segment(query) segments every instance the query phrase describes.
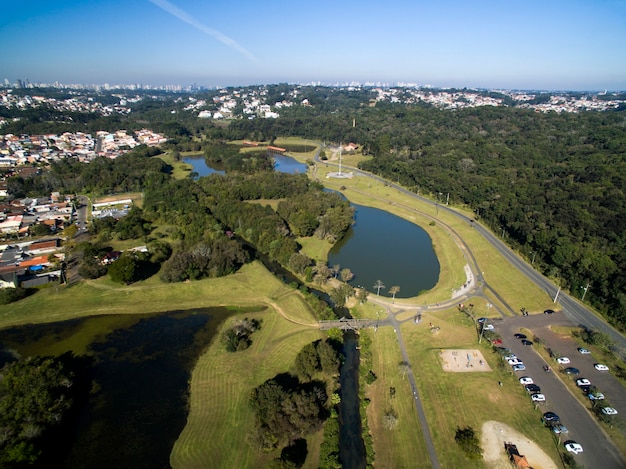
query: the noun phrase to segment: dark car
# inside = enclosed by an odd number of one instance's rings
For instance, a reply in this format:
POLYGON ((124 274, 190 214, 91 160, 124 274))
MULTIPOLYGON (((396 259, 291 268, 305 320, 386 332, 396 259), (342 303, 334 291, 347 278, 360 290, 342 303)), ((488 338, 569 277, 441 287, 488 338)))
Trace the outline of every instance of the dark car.
POLYGON ((573 375, 577 375, 581 372, 576 368, 572 367, 568 367, 563 370, 563 372, 566 374, 573 375))
POLYGON ((535 384, 528 384, 524 386, 527 391, 528 392, 532 394, 539 393, 541 392, 541 390, 539 386, 535 384))
POLYGON ((528 337, 525 335, 520 333, 516 333, 515 335, 514 333, 514 337, 517 339, 525 339, 528 337))
POLYGON ((527 346, 532 346, 533 344, 533 342, 529 340, 524 339, 520 342, 524 345, 527 346))
POLYGON ((543 421, 547 423, 547 422, 551 422, 555 423, 560 422, 560 417, 556 414, 553 412, 547 412, 543 414, 543 421))
POLYGON ((555 313, 555 311, 551 309, 548 309, 544 311, 544 314, 551 314, 555 313))

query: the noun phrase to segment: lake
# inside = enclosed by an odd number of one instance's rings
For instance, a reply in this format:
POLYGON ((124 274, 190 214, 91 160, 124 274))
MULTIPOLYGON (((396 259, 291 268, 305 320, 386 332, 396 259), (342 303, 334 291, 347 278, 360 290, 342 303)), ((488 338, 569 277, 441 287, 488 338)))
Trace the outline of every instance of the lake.
POLYGON ((329 251, 328 266, 338 265, 342 268, 349 268, 355 276, 350 283, 354 286, 361 286, 376 294, 374 286, 379 279, 387 288, 381 288, 380 295, 391 296, 387 291, 393 286, 399 286, 400 290, 395 297, 400 298, 414 297, 424 291, 432 289, 438 283, 440 266, 432 245, 432 241, 424 229, 408 221, 382 210, 353 204, 356 209, 355 222, 344 238, 329 251))

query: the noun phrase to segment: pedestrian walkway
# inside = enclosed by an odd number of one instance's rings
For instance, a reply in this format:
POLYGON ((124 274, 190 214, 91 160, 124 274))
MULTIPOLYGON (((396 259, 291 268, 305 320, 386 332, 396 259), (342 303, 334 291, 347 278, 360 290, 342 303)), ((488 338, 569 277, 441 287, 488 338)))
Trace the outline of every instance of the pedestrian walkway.
POLYGON ((463 295, 467 293, 474 288, 475 284, 475 279, 471 270, 470 266, 466 264, 464 267, 466 278, 466 282, 457 289, 453 290, 452 295, 453 299, 463 295))

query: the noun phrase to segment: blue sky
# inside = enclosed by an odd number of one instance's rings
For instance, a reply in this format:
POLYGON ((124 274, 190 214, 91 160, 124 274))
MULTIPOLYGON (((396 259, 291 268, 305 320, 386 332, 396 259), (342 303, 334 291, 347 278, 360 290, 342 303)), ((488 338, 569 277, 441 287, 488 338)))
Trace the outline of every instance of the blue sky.
POLYGON ((530 0, 526 1, 456 0, 319 1, 281 0, 33 0, 27 1, 5 0, 0 18, 0 80, 28 79, 32 82, 179 84, 183 85, 228 86, 285 82, 407 82, 437 86, 566 90, 626 90, 626 0, 530 0))

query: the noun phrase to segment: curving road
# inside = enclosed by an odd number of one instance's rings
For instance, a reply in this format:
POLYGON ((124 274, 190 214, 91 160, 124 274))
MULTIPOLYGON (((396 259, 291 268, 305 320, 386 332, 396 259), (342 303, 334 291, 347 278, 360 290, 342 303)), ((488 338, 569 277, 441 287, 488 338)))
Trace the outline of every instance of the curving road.
MULTIPOLYGON (((476 230, 517 269, 542 289, 554 300, 557 294, 565 316, 573 323, 608 334, 615 345, 616 352, 624 359, 626 355, 626 338, 583 304, 566 293, 558 289, 551 281, 535 270, 485 227, 464 215, 414 193, 375 175, 355 168, 341 165, 345 168, 349 168, 355 175, 374 179, 395 189, 411 198, 433 206, 466 222, 476 230)), ((550 389, 553 398, 559 396, 554 407, 576 424, 576 433, 580 439, 586 443, 587 452, 582 458, 586 464, 592 463, 608 469, 624 467, 625 462, 612 442, 605 436, 598 438, 603 432, 595 419, 571 394, 556 375, 544 376, 546 387, 550 389)), ((485 296, 484 292, 487 288, 515 318, 505 319, 504 311, 498 310, 507 326, 507 336, 515 327, 519 328, 518 320, 530 319, 517 314, 484 279, 480 268, 470 249, 454 229, 431 215, 419 212, 445 227, 454 238, 470 266, 476 282, 473 288, 464 295, 435 306, 417 306, 395 305, 387 300, 379 297, 369 297, 373 302, 382 306, 390 313, 384 321, 376 321, 375 327, 393 325, 404 360, 409 363, 408 356, 399 327, 400 323, 391 308, 396 309, 396 313, 402 310, 429 311, 448 308, 468 297, 475 296, 485 296)), ((431 461, 432 467, 439 467, 439 463, 410 365, 408 376, 415 400, 416 409, 431 461)), ((538 368, 543 361, 538 354, 531 354, 526 358, 538 368)), ((353 325, 357 327, 372 327, 372 320, 357 320, 353 325)), ((541 315, 531 322, 550 322, 552 315, 541 315)), ((313 158, 319 164, 319 149, 313 158)), ((512 343, 512 347, 517 347, 518 343, 512 343)), ((326 162, 334 166, 338 165, 326 162)))

